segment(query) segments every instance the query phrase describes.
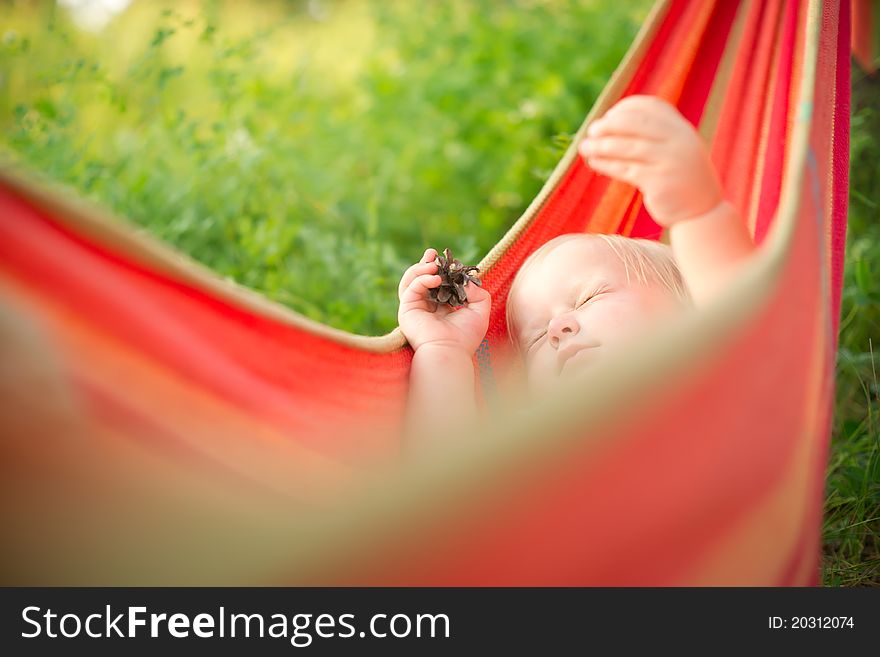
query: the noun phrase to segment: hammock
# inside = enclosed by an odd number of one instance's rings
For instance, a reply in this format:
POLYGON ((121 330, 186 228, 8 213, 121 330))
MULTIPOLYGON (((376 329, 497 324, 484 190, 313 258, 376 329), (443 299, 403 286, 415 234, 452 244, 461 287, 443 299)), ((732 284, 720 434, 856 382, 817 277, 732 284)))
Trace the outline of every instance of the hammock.
MULTIPOLYGON (((412 353, 398 329, 383 337, 359 336, 319 325, 220 278, 132 228, 7 165, 0 176, 0 342, 3 358, 0 468, 3 584, 703 585, 708 584, 801 585, 817 583, 824 474, 827 460, 847 202, 850 22, 849 1, 659 1, 583 125, 627 94, 652 93, 675 103, 709 141, 727 193, 761 246, 758 255, 714 304, 664 327, 629 352, 598 366, 590 379, 526 417, 501 417, 481 433, 423 462, 401 458, 399 443, 412 353)), ((489 406, 503 396, 508 377, 504 299, 514 273, 531 251, 562 232, 591 231, 657 238, 661 235, 633 188, 596 175, 579 160, 573 144, 531 206, 480 264, 495 303, 486 339, 475 356, 481 399, 489 406)))

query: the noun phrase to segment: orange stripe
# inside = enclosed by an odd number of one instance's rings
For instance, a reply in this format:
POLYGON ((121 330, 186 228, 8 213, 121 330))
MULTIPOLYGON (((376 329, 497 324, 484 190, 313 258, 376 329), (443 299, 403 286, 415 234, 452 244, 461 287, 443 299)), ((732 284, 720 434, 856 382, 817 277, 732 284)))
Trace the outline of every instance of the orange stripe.
POLYGON ((664 51, 655 66, 655 71, 663 73, 653 75, 643 92, 658 96, 675 105, 678 101, 694 59, 704 38, 709 20, 715 8, 716 1, 691 2, 687 5, 683 16, 678 24, 674 37, 670 39, 664 51))
MULTIPOLYGON (((761 33, 760 28, 767 5, 762 2, 750 1, 744 5, 747 10, 739 48, 722 101, 718 103, 720 109, 714 139, 712 145, 712 159, 728 189, 732 189, 731 181, 735 177, 731 167, 735 149, 740 143, 736 137, 742 138, 742 126, 736 121, 737 116, 746 121, 748 117, 743 116, 746 86, 755 79, 751 74, 752 63, 757 51, 757 44, 761 33)), ((734 200, 733 194, 729 194, 730 200, 734 200)))
POLYGON ((767 79, 767 85, 763 98, 763 104, 760 110, 760 130, 757 142, 757 148, 754 154, 754 165, 752 169, 752 180, 746 187, 748 195, 747 210, 745 214, 746 223, 750 233, 754 238, 756 231, 756 226, 759 204, 761 196, 766 162, 766 154, 774 105, 776 85, 785 82, 778 79, 777 70, 779 66, 780 52, 780 36, 782 29, 782 13, 777 15, 776 30, 773 41, 773 52, 770 58, 770 73, 767 79))
POLYGON ((766 120, 764 114, 775 39, 777 39, 781 10, 780 2, 773 0, 766 3, 755 3, 747 24, 743 47, 746 54, 739 62, 732 77, 731 86, 719 123, 719 128, 713 148, 713 158, 723 179, 727 197, 737 208, 743 217, 748 216, 748 198, 754 179, 744 174, 753 170, 759 146, 761 131, 766 120))

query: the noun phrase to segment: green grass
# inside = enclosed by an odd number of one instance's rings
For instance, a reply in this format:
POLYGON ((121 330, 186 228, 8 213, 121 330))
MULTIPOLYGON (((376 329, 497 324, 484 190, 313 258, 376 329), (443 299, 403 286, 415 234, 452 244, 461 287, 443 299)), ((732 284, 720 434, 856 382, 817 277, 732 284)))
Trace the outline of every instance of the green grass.
MULTIPOLYGON (((395 326, 397 280, 426 245, 450 246, 463 261, 474 261, 487 252, 537 192, 635 34, 651 1, 549 0, 421 2, 339 1, 189 2, 137 2, 100 35, 77 31, 53 2, 0 4, 0 143, 7 152, 139 224, 221 273, 323 323, 364 334, 382 334, 395 326)), ((853 109, 851 206, 837 380, 837 398, 824 527, 823 582, 830 585, 880 584, 880 484, 877 356, 880 339, 880 95, 877 82, 856 72, 853 109)))
POLYGON ((854 68, 852 106, 850 204, 846 262, 837 371, 837 391, 831 455, 827 474, 824 533, 823 582, 828 585, 880 585, 880 404, 880 379, 878 375, 880 354, 880 196, 880 76, 869 77, 854 68))

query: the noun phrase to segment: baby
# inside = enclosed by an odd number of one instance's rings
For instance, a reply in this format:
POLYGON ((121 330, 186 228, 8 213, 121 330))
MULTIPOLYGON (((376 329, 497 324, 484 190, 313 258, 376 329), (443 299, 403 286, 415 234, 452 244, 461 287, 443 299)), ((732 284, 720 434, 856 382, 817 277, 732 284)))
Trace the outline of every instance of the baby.
MULTIPOLYGON (((509 333, 524 361, 529 388, 537 392, 587 366, 641 327, 688 304, 700 305, 712 298, 755 247, 736 210, 723 199, 720 183, 703 142, 691 124, 670 104, 651 96, 629 96, 591 124, 578 151, 594 171, 636 186, 642 192, 644 205, 657 223, 669 229, 670 246, 648 240, 592 234, 568 234, 555 238, 536 250, 522 265, 513 282, 506 302, 509 333)), ((455 310, 428 300, 428 289, 439 286, 435 249, 426 250, 421 260, 406 271, 399 284, 399 325, 415 352, 410 377, 410 429, 417 432, 430 426, 447 426, 450 411, 463 420, 476 419, 472 357, 487 330, 491 300, 489 292, 469 282, 466 287, 468 304, 455 310)))

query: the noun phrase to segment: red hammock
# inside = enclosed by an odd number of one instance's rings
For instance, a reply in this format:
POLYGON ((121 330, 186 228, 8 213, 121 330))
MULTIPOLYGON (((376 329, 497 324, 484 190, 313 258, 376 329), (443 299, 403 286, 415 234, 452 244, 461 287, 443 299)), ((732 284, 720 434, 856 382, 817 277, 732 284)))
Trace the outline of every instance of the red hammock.
MULTIPOLYGON (((0 326, 3 355, 0 484, 2 488, 2 584, 479 584, 612 585, 721 584, 816 584, 844 245, 848 161, 850 2, 836 0, 672 1, 658 3, 587 119, 598 116, 623 95, 650 92, 674 102, 708 139, 729 200, 737 206, 762 248, 752 264, 716 304, 665 329, 596 372, 593 380, 528 419, 501 417, 488 431, 424 464, 397 455, 411 353, 398 331, 376 339, 326 328, 227 283, 118 221, 7 169, 0 176, 0 326)), ((496 301, 487 338, 475 359, 485 400, 504 395, 505 297, 512 277, 528 254, 555 235, 576 230, 658 237, 660 233, 631 187, 597 176, 582 164, 572 147, 531 207, 483 262, 485 284, 496 301)))

